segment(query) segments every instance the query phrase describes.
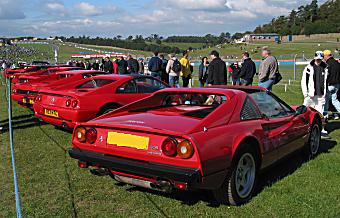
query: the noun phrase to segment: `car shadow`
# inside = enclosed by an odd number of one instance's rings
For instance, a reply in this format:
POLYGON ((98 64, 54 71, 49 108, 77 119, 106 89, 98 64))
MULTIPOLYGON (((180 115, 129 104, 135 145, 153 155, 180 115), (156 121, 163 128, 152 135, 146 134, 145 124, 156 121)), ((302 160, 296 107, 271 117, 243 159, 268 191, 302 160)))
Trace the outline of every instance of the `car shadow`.
POLYGON ((329 122, 328 124, 327 122, 326 129, 328 132, 329 133, 331 133, 339 129, 340 129, 340 122, 329 122))
MULTIPOLYGON (((292 174, 305 163, 309 161, 313 161, 300 154, 303 152, 296 152, 269 168, 260 173, 257 185, 254 196, 255 197, 265 189, 265 188, 270 187, 287 176, 292 174)), ((138 187, 117 183, 117 186, 126 186, 128 192, 133 192, 137 191, 145 193, 146 197, 151 198, 146 193, 154 195, 161 195, 161 196, 177 200, 182 202, 183 204, 191 206, 196 204, 200 202, 205 202, 208 207, 217 207, 221 206, 218 202, 214 201, 211 192, 205 191, 180 191, 176 190, 171 193, 165 193, 157 191, 144 188, 138 187)), ((323 153, 329 153, 330 149, 334 148, 337 144, 337 142, 328 140, 322 140, 322 146, 319 155, 323 153)))
MULTIPOLYGON (((38 119, 32 114, 33 115, 25 115, 14 117, 13 116, 12 122, 12 126, 13 130, 18 129, 25 129, 33 127, 40 125, 42 125, 38 119)), ((9 126, 8 119, 0 121, 0 134, 5 133, 9 131, 9 126)))

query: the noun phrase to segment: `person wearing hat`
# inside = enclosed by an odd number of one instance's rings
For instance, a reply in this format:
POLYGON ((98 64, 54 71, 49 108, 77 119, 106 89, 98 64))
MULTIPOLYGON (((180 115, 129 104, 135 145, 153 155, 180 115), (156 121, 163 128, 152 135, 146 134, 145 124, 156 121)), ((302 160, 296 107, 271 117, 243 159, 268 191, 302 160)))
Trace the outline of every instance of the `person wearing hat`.
MULTIPOLYGON (((328 84, 327 90, 326 101, 324 110, 324 114, 327 118, 328 117, 329 103, 331 101, 337 112, 340 113, 340 103, 337 97, 338 92, 340 88, 340 66, 339 62, 336 61, 332 55, 332 52, 329 50, 325 50, 324 53, 324 60, 326 61, 328 68, 328 73, 327 86, 328 84)), ((334 119, 338 120, 339 118, 338 114, 334 114, 334 119)))
MULTIPOLYGON (((324 114, 324 107, 326 102, 327 84, 327 79, 328 73, 327 64, 323 60, 324 56, 322 51, 317 51, 314 58, 305 68, 303 72, 301 83, 302 91, 304 98, 304 105, 316 109, 319 113, 324 114)), ((327 130, 322 130, 322 137, 329 137, 327 130)))

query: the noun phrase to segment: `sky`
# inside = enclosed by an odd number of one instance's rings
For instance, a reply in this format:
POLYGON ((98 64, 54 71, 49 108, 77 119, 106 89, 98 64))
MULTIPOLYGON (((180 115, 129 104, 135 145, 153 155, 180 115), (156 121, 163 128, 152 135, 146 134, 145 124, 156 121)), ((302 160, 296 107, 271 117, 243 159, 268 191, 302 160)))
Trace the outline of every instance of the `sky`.
MULTIPOLYGON (((244 32, 248 30, 254 30, 256 26, 269 22, 272 18, 282 15, 286 15, 293 9, 310 2, 310 0, 191 0, 44 0, 0 0, 0 35, 5 37, 26 36, 44 37, 53 36, 77 36, 84 35, 94 37, 111 37, 119 35, 126 37, 130 35, 140 35, 147 36, 154 34, 165 36, 176 35, 195 35, 218 34, 222 32, 244 32)), ((320 4, 326 0, 319 0, 320 4)))

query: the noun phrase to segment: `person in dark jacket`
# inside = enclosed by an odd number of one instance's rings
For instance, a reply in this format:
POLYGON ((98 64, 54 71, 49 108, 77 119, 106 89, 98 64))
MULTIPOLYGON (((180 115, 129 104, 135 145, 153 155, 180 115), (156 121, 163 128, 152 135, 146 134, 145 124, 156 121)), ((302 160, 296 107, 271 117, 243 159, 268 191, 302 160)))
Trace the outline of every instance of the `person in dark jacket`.
POLYGON ((124 57, 120 56, 118 62, 117 61, 118 67, 118 72, 120 75, 125 74, 127 74, 127 68, 128 66, 127 61, 125 61, 124 57))
POLYGON ((137 60, 135 59, 130 55, 128 55, 127 66, 128 64, 128 72, 133 74, 137 74, 139 71, 139 64, 137 60))
POLYGON ((154 55, 150 60, 148 64, 148 70, 150 71, 151 75, 152 76, 156 78, 161 79, 162 66, 163 64, 162 60, 158 57, 159 53, 158 52, 154 52, 154 55))
POLYGON ((139 58, 138 62, 139 64, 139 72, 138 73, 140 74, 144 74, 144 67, 145 67, 144 63, 144 59, 143 58, 139 58))
POLYGON ((235 85, 240 85, 240 70, 239 63, 237 62, 232 65, 231 66, 233 70, 232 77, 232 85, 237 86, 235 85))
POLYGON ((250 86, 252 85, 254 76, 255 76, 256 72, 256 66, 254 62, 250 57, 249 53, 248 52, 244 52, 243 55, 243 62, 242 66, 240 70, 239 76, 241 79, 241 85, 250 86))
POLYGON ((207 81, 208 75, 208 69, 209 65, 208 58, 203 56, 202 61, 199 67, 199 75, 200 87, 204 87, 207 81))
POLYGON ((113 72, 113 66, 111 61, 109 57, 107 57, 105 58, 104 67, 103 65, 104 72, 109 73, 107 74, 112 74, 113 72))
POLYGON ((227 84, 227 70, 226 63, 219 57, 219 53, 216 51, 212 51, 210 55, 211 55, 212 60, 210 64, 209 63, 208 74, 208 84, 209 86, 216 85, 223 85, 227 84))
POLYGON ((99 70, 100 66, 99 65, 99 60, 96 60, 92 65, 92 69, 95 70, 99 70))
POLYGON ((162 61, 161 74, 161 80, 166 83, 168 84, 169 82, 169 75, 166 71, 167 63, 168 65, 168 60, 166 59, 165 58, 163 54, 159 55, 159 56, 162 61))
MULTIPOLYGON (((326 101, 324 111, 324 115, 328 116, 329 105, 330 100, 339 114, 340 112, 340 103, 337 97, 338 92, 340 88, 340 66, 339 62, 336 61, 332 55, 332 52, 329 50, 325 50, 324 53, 324 59, 326 62, 328 67, 327 88, 326 101)), ((339 118, 338 114, 334 114, 334 119, 338 120, 339 118)))

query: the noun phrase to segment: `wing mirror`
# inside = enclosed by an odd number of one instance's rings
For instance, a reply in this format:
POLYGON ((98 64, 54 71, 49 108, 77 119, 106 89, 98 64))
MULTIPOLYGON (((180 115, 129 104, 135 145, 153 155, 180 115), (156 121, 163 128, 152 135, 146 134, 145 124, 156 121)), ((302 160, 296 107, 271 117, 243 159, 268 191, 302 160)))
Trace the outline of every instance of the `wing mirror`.
POLYGON ((307 107, 303 105, 301 106, 300 106, 296 109, 295 116, 297 116, 303 114, 307 112, 307 107))

